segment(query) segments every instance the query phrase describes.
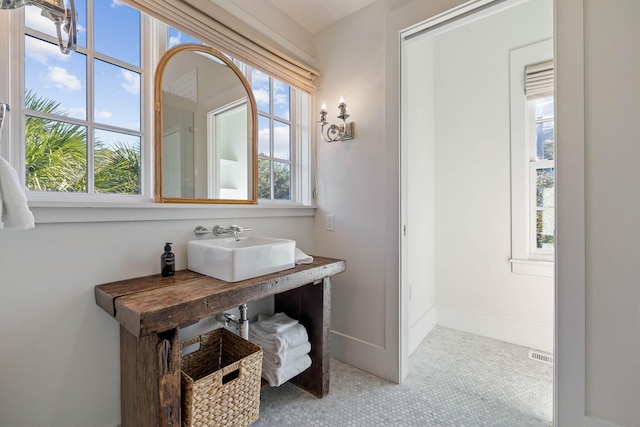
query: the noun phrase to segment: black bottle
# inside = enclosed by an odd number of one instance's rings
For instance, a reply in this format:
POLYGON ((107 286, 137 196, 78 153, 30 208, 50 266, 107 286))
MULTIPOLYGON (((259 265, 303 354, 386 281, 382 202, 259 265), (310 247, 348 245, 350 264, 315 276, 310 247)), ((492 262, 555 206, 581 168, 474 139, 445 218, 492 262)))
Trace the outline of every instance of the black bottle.
POLYGON ((166 242, 164 249, 165 252, 161 255, 161 276, 166 277, 173 276, 175 273, 175 255, 171 251, 171 242, 166 242))

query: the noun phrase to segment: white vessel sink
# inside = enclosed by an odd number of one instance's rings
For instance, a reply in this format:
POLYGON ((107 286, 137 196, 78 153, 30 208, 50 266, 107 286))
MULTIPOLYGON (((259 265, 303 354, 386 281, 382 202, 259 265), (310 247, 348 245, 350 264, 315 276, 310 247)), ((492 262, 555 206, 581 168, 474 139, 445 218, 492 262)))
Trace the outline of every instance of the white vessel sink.
POLYGON ((187 245, 189 270, 212 277, 229 282, 235 282, 295 267, 295 250, 296 244, 295 240, 281 239, 267 237, 247 236, 236 241, 234 237, 227 238, 209 239, 188 241, 187 245))

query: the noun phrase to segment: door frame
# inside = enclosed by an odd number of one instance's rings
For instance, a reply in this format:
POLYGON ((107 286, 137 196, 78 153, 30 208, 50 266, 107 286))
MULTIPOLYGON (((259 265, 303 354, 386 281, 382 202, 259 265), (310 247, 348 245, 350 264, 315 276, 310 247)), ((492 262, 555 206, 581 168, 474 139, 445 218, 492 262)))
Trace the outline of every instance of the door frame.
MULTIPOLYGON (((585 295, 585 202, 584 67, 584 0, 554 0, 554 42, 557 152, 556 157, 556 228, 554 338, 554 395, 553 402, 555 426, 584 426, 588 419, 585 415, 585 372, 586 364, 585 295)), ((398 330, 399 346, 398 371, 402 381, 408 373, 408 303, 409 291, 403 280, 403 255, 405 216, 403 195, 405 191, 401 124, 403 115, 401 110, 398 125, 399 149, 399 228, 398 232, 399 280, 398 299, 399 303, 398 330)), ((431 18, 401 30, 398 39, 398 53, 402 52, 402 44, 408 36, 467 14, 475 13, 501 0, 472 0, 431 18)), ((398 106, 402 105, 400 92, 402 75, 400 59, 398 65, 398 106)))

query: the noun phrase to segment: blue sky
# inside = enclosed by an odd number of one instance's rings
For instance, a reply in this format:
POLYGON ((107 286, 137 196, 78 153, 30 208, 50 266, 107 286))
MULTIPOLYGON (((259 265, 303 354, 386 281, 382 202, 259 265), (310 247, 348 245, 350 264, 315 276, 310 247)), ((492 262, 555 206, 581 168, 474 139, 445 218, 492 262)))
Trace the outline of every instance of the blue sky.
MULTIPOLYGON (((287 160, 291 160, 290 145, 290 125, 276 119, 290 120, 290 90, 289 86, 275 79, 271 79, 273 86, 270 91, 270 79, 268 75, 253 68, 251 75, 251 83, 258 110, 270 114, 270 107, 271 97, 273 97, 273 114, 275 117, 273 125, 273 157, 280 159, 287 160)), ((258 152, 264 155, 271 156, 270 151, 271 136, 269 127, 270 119, 259 114, 258 119, 258 152)))
MULTIPOLYGON (((92 109, 96 123, 140 132, 141 120, 140 89, 140 75, 135 71, 140 64, 140 13, 116 0, 100 0, 95 2, 94 24, 88 26, 86 0, 76 0, 75 4, 78 15, 78 50, 66 56, 55 45, 30 36, 25 37, 25 90, 31 90, 39 97, 57 101, 67 116, 82 120, 88 119, 87 115, 92 109), (106 57, 107 61, 97 58, 89 65, 82 48, 88 45, 88 31, 93 30, 95 50, 106 57), (131 65, 132 70, 111 64, 109 58, 131 65), (89 84, 93 79, 93 105, 87 105, 92 91, 89 84), (86 74, 93 65, 93 77, 86 74)), ((55 27, 51 21, 41 16, 41 9, 29 5, 25 10, 25 22, 27 26, 50 35, 55 35, 55 27)), ((97 135, 108 145, 116 141, 140 145, 139 138, 125 133, 101 132, 97 135)))

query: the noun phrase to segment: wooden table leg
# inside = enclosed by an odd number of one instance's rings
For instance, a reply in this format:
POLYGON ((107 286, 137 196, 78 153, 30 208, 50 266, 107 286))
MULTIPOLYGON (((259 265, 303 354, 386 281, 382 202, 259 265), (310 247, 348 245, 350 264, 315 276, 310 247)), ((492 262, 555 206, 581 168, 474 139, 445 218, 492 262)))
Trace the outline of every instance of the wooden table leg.
POLYGON ((120 329, 121 361, 121 407, 122 427, 179 427, 181 423, 180 414, 181 403, 180 376, 180 353, 178 329, 137 338, 121 325, 120 329))
POLYGON ((330 376, 330 313, 331 293, 330 278, 324 278, 320 284, 311 284, 275 295, 274 302, 276 312, 283 312, 294 319, 298 319, 307 330, 311 346, 310 356, 312 360, 312 366, 292 379, 291 382, 317 396, 321 398, 329 394, 330 376))

